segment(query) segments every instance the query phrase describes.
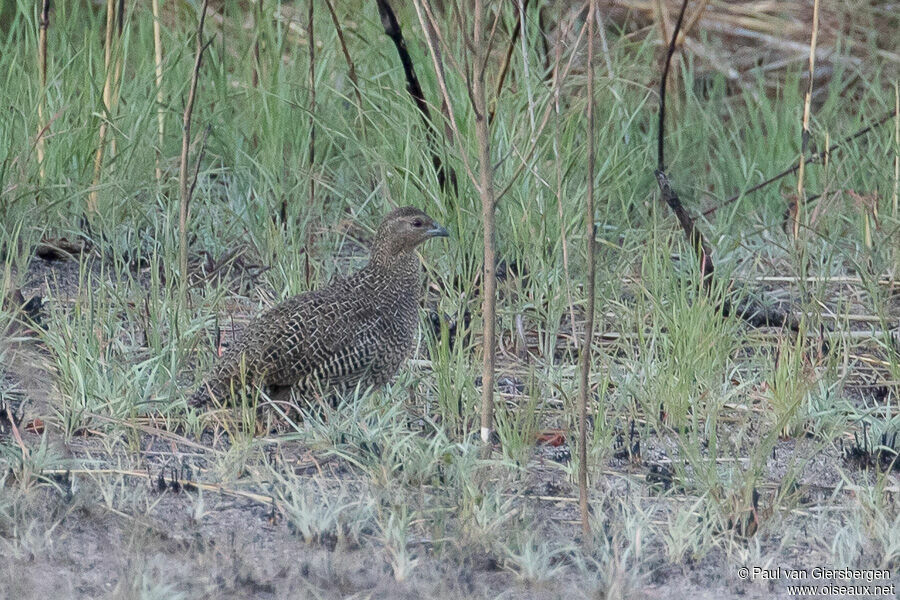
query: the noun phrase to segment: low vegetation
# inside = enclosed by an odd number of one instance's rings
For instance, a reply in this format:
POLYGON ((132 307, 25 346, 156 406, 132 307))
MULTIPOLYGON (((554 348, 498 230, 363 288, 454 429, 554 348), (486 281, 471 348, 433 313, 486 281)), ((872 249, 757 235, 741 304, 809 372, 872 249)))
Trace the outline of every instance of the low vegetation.
POLYGON ((899 26, 885 4, 823 2, 807 156, 841 142, 825 159, 806 165, 799 199, 796 173, 751 193, 741 193, 800 160, 809 39, 780 39, 761 25, 812 17, 760 6, 753 20, 725 2, 692 3, 669 77, 665 141, 668 176, 712 250, 715 271, 710 286, 655 180, 660 67, 680 2, 656 17, 627 2, 598 2, 594 103, 596 166, 588 174, 585 11, 540 2, 488 3, 488 27, 498 15, 486 73, 496 233, 497 314, 493 435, 487 454, 481 443, 483 331, 483 206, 476 179, 480 142, 464 73, 473 55, 459 29, 471 17, 452 2, 393 3, 430 115, 424 122, 375 2, 210 1, 201 45, 196 43, 199 2, 162 0, 158 79, 151 8, 126 4, 122 27, 105 36, 107 10, 93 1, 58 2, 47 15, 45 72, 41 67, 41 6, 17 0, 0 5, 0 281, 0 593, 9 597, 654 598, 786 595, 793 583, 854 583, 837 579, 741 579, 740 567, 885 569, 897 583, 900 564, 900 345, 897 46, 882 30, 899 26), (450 241, 422 249, 428 284, 416 354, 386 390, 356 390, 337 408, 315 405, 297 418, 272 423, 258 416, 259 390, 248 390, 232 408, 190 411, 184 401, 221 348, 261 309, 363 265, 373 228, 388 209, 408 203, 423 208, 451 231, 450 241), (584 206, 590 176, 595 190, 596 309, 586 441, 590 534, 582 534, 578 500, 578 360, 586 318, 587 244, 584 206), (200 46, 188 155, 190 197, 183 239, 180 234, 182 126, 200 46), (799 206, 801 228, 794 236, 791 211, 799 206))

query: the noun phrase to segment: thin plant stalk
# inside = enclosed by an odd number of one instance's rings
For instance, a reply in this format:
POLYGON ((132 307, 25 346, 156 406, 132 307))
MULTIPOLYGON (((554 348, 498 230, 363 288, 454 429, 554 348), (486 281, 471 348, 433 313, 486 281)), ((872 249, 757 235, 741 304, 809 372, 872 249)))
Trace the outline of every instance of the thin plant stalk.
POLYGON ((153 19, 154 60, 156 92, 158 139, 158 145, 156 150, 155 175, 158 185, 162 180, 162 149, 164 141, 165 128, 164 97, 162 86, 163 81, 161 31, 159 0, 151 0, 151 6, 153 19))
POLYGON ((344 35, 343 30, 334 8, 332 0, 325 0, 325 3, 331 17, 338 39, 341 50, 348 68, 348 76, 352 84, 361 125, 364 126, 363 109, 363 104, 354 62, 349 52, 344 35))
POLYGON ((451 102, 440 52, 440 40, 438 36, 438 30, 432 16, 427 10, 428 6, 420 0, 414 0, 413 3, 421 26, 425 34, 442 99, 442 112, 449 126, 452 135, 448 136, 455 142, 459 155, 462 159, 464 168, 471 181, 477 186, 478 178, 473 171, 469 162, 468 154, 463 144, 453 111, 450 110, 451 102))
POLYGON ((36 152, 39 168, 39 175, 42 182, 45 178, 45 167, 44 163, 45 149, 45 144, 43 132, 46 126, 45 113, 47 82, 47 36, 49 25, 49 18, 50 0, 43 0, 39 26, 38 60, 40 75, 40 93, 38 105, 38 128, 39 134, 36 143, 36 152))
POLYGON ((105 78, 102 96, 103 105, 105 113, 102 117, 98 134, 98 146, 95 154, 93 174, 93 185, 88 200, 88 212, 96 212, 98 201, 98 189, 100 174, 102 166, 108 125, 108 120, 110 116, 112 88, 113 84, 112 79, 114 69, 112 65, 112 53, 113 35, 115 20, 115 0, 107 0, 106 7, 106 21, 104 55, 105 78))
MULTIPOLYGON (((309 166, 308 191, 308 204, 307 209, 311 210, 315 203, 316 182, 313 171, 315 163, 315 143, 316 135, 315 120, 316 102, 315 67, 316 63, 314 25, 314 0, 309 0, 307 31, 309 51, 309 68, 308 75, 309 97, 309 127, 310 135, 308 153, 309 166)), ((283 205, 283 224, 286 223, 286 211, 283 205)))
POLYGON ((567 301, 569 310, 570 324, 576 349, 579 343, 576 333, 576 323, 570 277, 568 244, 564 214, 562 193, 563 177, 562 158, 560 148, 560 129, 562 81, 558 75, 560 67, 562 54, 562 36, 555 42, 555 54, 553 84, 553 102, 556 124, 554 129, 553 148, 556 176, 556 197, 560 230, 560 234, 567 301))
MULTIPOLYGON (((117 33, 116 38, 117 42, 115 50, 115 61, 110 109, 110 118, 117 113, 121 90, 121 75, 123 66, 124 54, 123 40, 125 4, 125 0, 119 0, 116 15, 117 26, 116 27, 117 33)), ((113 135, 110 140, 110 157, 113 158, 117 155, 117 138, 113 135)))
POLYGON ((585 222, 588 267, 586 288, 587 298, 584 339, 581 349, 580 382, 578 408, 578 454, 579 458, 578 473, 579 498, 582 532, 586 544, 590 533, 587 470, 587 406, 590 395, 590 385, 591 355, 595 309, 595 289, 596 269, 594 231, 594 175, 596 159, 595 142, 594 93, 594 49, 596 0, 590 0, 588 16, 588 44, 587 84, 588 160, 585 222))
POLYGON ((529 73, 526 33, 526 16, 527 0, 518 0, 518 6, 519 22, 521 31, 519 38, 521 46, 523 69, 523 79, 528 101, 528 111, 530 128, 530 132, 533 136, 535 128, 534 100, 529 73))
POLYGON ((207 46, 203 41, 203 32, 207 10, 209 0, 204 0, 201 10, 196 37, 196 49, 194 65, 187 101, 183 115, 182 130, 182 145, 180 159, 179 186, 180 195, 179 216, 179 260, 182 289, 186 289, 187 279, 188 245, 187 240, 188 212, 190 196, 194 186, 189 186, 188 177, 188 165, 191 130, 192 114, 196 96, 203 53, 207 46))
POLYGON ((495 275, 496 253, 495 210, 493 168, 491 160, 490 133, 486 107, 485 68, 489 56, 483 38, 484 6, 482 0, 475 0, 473 46, 477 55, 472 74, 472 101, 474 109, 479 162, 478 188, 482 207, 484 256, 483 279, 483 350, 481 428, 480 432, 485 454, 490 453, 490 443, 493 424, 494 401, 496 301, 496 279, 495 275))
POLYGON ((253 44, 253 60, 251 76, 251 84, 254 89, 258 87, 259 83, 260 57, 260 29, 263 19, 263 0, 259 0, 256 6, 256 11, 254 14, 254 26, 255 32, 253 44))
POLYGON ((799 161, 797 188, 797 196, 793 222, 793 235, 795 239, 799 236, 800 226, 805 200, 805 158, 809 142, 810 133, 809 126, 814 78, 815 58, 819 21, 819 0, 815 0, 813 7, 813 21, 809 52, 808 83, 805 95, 802 125, 801 151, 799 161))
POLYGON ((894 166, 894 181, 892 203, 892 216, 895 221, 900 215, 898 211, 898 196, 900 196, 900 83, 895 82, 895 108, 894 115, 895 129, 894 133, 895 141, 894 166))
MULTIPOLYGON (((503 60, 501 64, 489 117, 489 122, 493 123, 497 103, 499 100, 510 66, 513 52, 522 28, 525 10, 527 8, 528 0, 524 0, 524 7, 517 11, 517 21, 513 31, 503 60)), ((523 55, 524 57, 525 47, 523 43, 523 55)), ((528 61, 525 61, 526 66, 528 61)))

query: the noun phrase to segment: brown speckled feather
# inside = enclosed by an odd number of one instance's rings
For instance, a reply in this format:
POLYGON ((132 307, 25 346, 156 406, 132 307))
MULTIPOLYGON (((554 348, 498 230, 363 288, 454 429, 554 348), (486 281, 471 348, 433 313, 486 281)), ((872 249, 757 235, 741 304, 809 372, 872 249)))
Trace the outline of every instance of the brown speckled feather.
POLYGON ((322 289, 297 295, 266 311, 249 324, 237 341, 221 358, 208 378, 191 398, 190 403, 195 406, 206 404, 213 396, 220 401, 226 401, 242 382, 279 388, 292 387, 302 395, 310 396, 318 392, 343 392, 359 384, 379 386, 388 382, 411 352, 416 332, 419 300, 422 292, 421 266, 415 252, 416 246, 430 237, 446 235, 446 231, 418 209, 404 208, 391 212, 379 228, 373 248, 372 258, 364 268, 347 278, 339 278, 322 289))

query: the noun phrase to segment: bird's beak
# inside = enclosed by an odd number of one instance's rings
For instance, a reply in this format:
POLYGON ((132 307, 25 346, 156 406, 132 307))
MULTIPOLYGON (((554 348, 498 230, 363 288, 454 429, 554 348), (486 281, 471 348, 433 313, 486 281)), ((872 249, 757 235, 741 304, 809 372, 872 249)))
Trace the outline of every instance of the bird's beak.
POLYGON ((449 237, 448 231, 442 226, 436 222, 434 222, 431 229, 426 232, 429 237, 449 237))

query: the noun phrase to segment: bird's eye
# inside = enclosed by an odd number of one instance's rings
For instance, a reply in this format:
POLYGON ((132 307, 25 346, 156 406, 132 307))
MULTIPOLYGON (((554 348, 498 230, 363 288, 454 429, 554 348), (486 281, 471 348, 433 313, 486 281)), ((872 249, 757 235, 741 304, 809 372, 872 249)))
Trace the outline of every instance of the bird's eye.
POLYGON ((424 226, 424 222, 420 219, 415 219, 412 223, 414 227, 419 228, 423 227, 424 226))

